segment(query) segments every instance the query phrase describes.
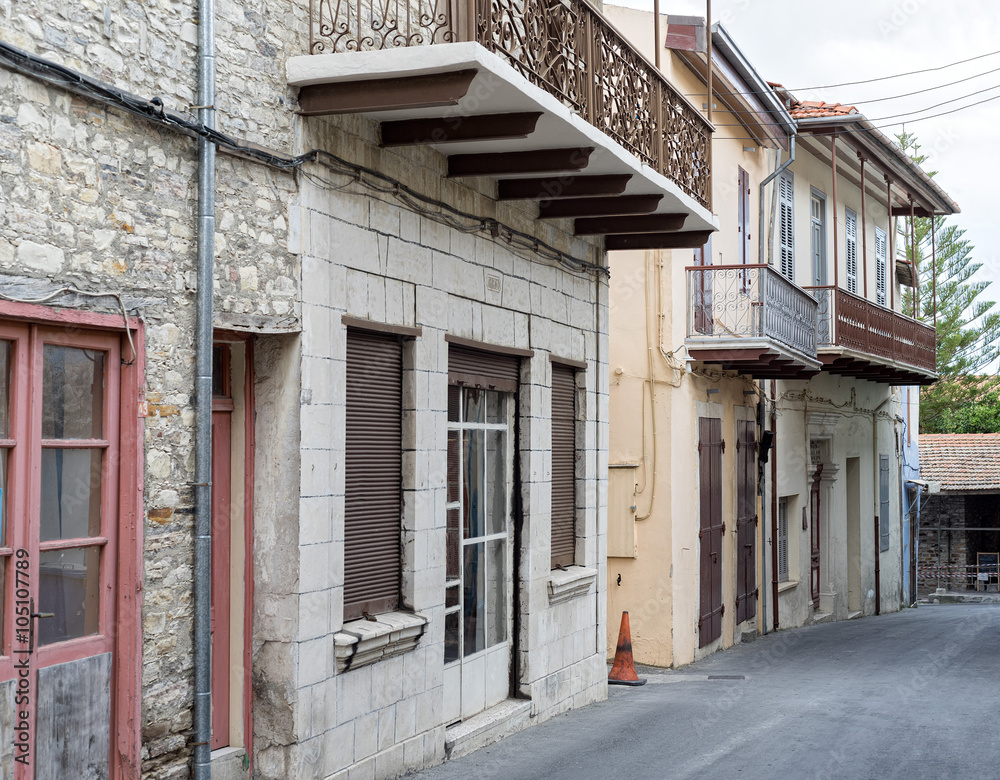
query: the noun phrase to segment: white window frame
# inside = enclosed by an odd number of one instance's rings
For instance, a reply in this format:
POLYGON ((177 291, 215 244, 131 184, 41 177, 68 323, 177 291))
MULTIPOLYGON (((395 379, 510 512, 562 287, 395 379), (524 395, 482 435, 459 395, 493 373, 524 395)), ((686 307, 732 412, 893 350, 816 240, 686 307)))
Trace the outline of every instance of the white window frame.
POLYGON ((818 287, 827 285, 828 276, 827 269, 826 230, 826 208, 827 202, 826 195, 815 188, 811 188, 810 205, 810 254, 812 262, 812 285, 818 287), (814 205, 819 204, 819 217, 814 212, 814 205))

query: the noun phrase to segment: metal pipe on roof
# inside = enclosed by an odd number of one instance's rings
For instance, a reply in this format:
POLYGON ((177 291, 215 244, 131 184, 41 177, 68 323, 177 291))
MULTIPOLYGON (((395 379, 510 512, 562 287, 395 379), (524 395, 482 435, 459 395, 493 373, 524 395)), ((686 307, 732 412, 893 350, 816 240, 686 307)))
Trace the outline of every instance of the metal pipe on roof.
POLYGON ((765 198, 765 190, 768 184, 787 169, 795 161, 796 149, 796 134, 792 133, 789 140, 789 159, 780 165, 781 149, 777 147, 776 166, 775 170, 760 183, 759 234, 759 250, 758 263, 770 262, 770 253, 767 249, 765 238, 763 202, 765 198))
POLYGON ((659 71, 661 65, 660 42, 660 7, 659 0, 654 0, 653 4, 654 14, 654 64, 659 71))

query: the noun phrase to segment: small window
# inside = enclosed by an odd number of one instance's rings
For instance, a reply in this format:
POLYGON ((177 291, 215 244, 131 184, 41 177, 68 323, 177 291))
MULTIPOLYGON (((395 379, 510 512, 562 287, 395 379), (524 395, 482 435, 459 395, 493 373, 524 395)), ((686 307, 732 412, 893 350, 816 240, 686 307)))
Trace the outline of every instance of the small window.
POLYGON ((576 466, 577 456, 576 433, 576 373, 573 368, 559 364, 552 363, 551 407, 552 411, 551 430, 552 462, 551 493, 551 567, 571 565, 575 562, 576 532, 576 466))
POLYGON ((777 541, 778 563, 778 576, 779 582, 787 582, 789 578, 788 543, 788 497, 781 497, 778 503, 778 536, 777 541))
POLYGON ((853 211, 847 208, 845 223, 847 272, 847 282, 848 292, 858 294, 858 261, 857 238, 857 214, 853 211))
POLYGON ((811 233, 812 282, 813 286, 825 286, 827 281, 826 235, 825 224, 826 199, 824 194, 814 189, 811 196, 811 233))
POLYGON ((402 405, 402 345, 400 337, 348 330, 347 337, 346 399, 344 620, 349 620, 394 610, 398 607, 401 575, 402 405))
POLYGON ((794 190, 793 175, 787 171, 778 177, 779 211, 779 245, 780 263, 779 267, 781 274, 790 280, 794 282, 794 190))
POLYGON ((880 455, 879 484, 879 517, 880 551, 887 551, 890 547, 890 519, 889 515, 890 507, 889 456, 880 455))

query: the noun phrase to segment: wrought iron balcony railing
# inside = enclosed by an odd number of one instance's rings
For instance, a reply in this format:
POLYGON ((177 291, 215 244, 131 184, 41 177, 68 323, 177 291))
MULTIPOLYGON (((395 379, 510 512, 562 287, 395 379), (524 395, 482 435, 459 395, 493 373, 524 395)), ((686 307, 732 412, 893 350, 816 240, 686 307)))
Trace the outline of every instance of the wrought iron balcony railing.
POLYGON ((799 354, 815 359, 817 352, 817 300, 766 264, 755 265, 699 266, 687 268, 688 298, 687 339, 694 341, 751 341, 781 344, 799 354))
POLYGON ((634 155, 671 180, 701 205, 710 208, 711 178, 709 153, 710 125, 700 112, 668 83, 657 68, 642 55, 586 0, 311 0, 311 53, 346 52, 473 41, 507 60, 523 76, 567 105, 634 155))
POLYGON ((933 328, 842 289, 827 286, 807 288, 819 302, 817 340, 819 348, 836 346, 908 366, 933 374, 936 370, 936 334, 933 328))

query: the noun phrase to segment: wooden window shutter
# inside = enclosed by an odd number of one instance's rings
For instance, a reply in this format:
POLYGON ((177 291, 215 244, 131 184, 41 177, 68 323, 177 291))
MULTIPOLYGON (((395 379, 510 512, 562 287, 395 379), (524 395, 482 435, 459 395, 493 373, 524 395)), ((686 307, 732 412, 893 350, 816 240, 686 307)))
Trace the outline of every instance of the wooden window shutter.
POLYGON ((887 551, 890 547, 890 520, 889 516, 890 506, 889 456, 879 455, 879 519, 880 551, 887 551))
POLYGON ((552 469, 551 486, 551 567, 571 565, 575 562, 576 532, 576 462, 577 458, 576 435, 576 372, 570 367, 552 363, 551 407, 552 411, 551 428, 552 469))
POLYGON ((876 226, 875 233, 876 275, 876 303, 881 306, 886 306, 887 298, 887 233, 876 226))
POLYGON ((724 443, 722 439, 722 420, 717 418, 698 418, 699 450, 700 579, 699 628, 699 647, 704 647, 721 636, 723 611, 722 590, 723 585, 722 572, 725 527, 722 512, 723 488, 722 483, 724 443))
POLYGON ((791 173, 785 172, 779 176, 778 182, 779 194, 779 219, 780 273, 790 280, 794 281, 794 181, 791 173))
POLYGON ((788 499, 784 497, 779 499, 778 510, 778 578, 780 582, 788 581, 789 577, 788 521, 788 499))
POLYGON ((845 221, 847 273, 848 291, 856 295, 858 291, 858 261, 857 238, 857 214, 853 211, 847 208, 845 221))
POLYGON ((344 620, 391 611, 398 607, 401 575, 402 409, 402 345, 399 337, 349 330, 347 336, 346 399, 345 512, 345 575, 344 620))

